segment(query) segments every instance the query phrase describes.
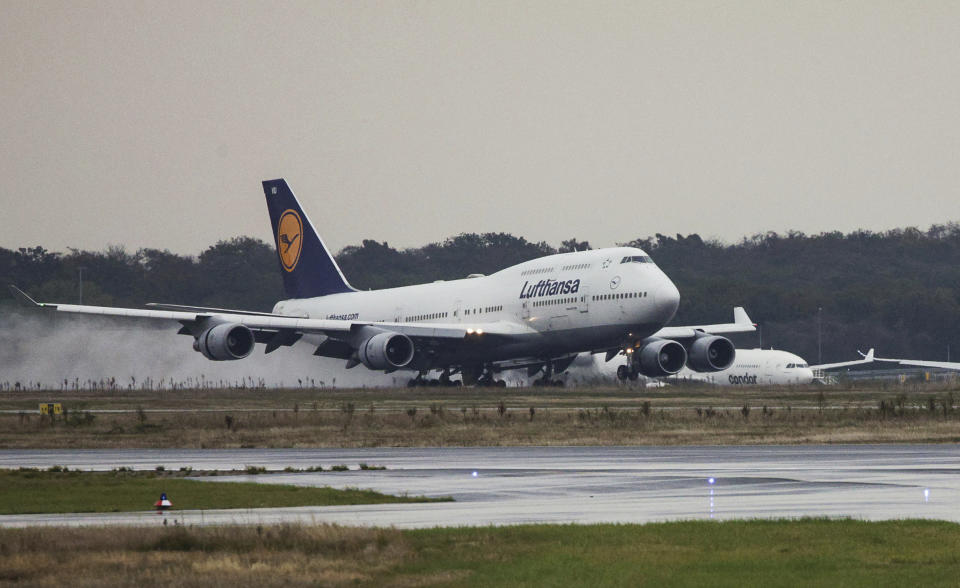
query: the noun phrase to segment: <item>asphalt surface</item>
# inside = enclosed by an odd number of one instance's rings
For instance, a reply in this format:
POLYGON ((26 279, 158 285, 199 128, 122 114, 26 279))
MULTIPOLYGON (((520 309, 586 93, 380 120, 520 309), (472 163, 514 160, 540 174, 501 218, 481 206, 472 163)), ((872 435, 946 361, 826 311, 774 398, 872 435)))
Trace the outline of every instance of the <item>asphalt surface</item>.
MULTIPOLYGON (((223 476, 203 479, 213 483, 233 481, 370 488, 386 493, 454 497, 454 503, 407 504, 200 511, 174 510, 160 516, 155 512, 0 516, 0 526, 148 524, 196 524, 317 522, 409 528, 441 526, 546 523, 643 522, 686 519, 733 519, 820 516, 866 519, 933 518, 960 522, 960 445, 832 445, 828 446, 666 447, 381 448, 377 449, 123 450, 0 450, 0 468, 65 466, 83 469, 107 470, 122 466, 138 469, 177 468, 240 470, 252 465, 276 469, 347 464, 352 471, 223 476), (359 463, 386 466, 386 470, 357 470, 359 463)), ((146 507, 157 497, 145 497, 146 507)))

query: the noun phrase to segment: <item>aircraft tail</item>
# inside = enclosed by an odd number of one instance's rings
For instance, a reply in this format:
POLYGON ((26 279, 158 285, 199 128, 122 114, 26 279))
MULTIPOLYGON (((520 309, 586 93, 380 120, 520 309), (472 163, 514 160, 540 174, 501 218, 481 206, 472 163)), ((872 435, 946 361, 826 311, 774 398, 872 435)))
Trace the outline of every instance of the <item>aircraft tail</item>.
POLYGON ((285 293, 288 298, 307 298, 354 291, 345 278, 284 179, 262 181, 282 272, 285 293))

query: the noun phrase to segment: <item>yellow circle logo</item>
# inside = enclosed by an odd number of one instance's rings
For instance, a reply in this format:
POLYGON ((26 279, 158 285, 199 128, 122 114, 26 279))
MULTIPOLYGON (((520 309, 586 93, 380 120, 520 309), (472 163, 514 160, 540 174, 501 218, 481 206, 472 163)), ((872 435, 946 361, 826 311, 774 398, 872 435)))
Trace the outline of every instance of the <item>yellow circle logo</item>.
POLYGON ((302 221, 297 212, 292 209, 288 209, 282 213, 278 224, 277 235, 277 248, 283 268, 288 272, 292 272, 297 265, 301 254, 303 241, 302 232, 302 221))

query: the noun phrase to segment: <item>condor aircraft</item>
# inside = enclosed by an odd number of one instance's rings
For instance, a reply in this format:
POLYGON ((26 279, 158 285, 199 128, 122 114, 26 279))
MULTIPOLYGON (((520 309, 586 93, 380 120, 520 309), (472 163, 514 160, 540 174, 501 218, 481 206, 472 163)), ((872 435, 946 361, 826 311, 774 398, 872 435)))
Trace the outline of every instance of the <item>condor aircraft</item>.
POLYGON ((263 182, 287 299, 278 302, 271 313, 152 303, 145 310, 36 302, 14 286, 11 291, 26 303, 60 312, 100 315, 180 323, 179 333, 192 337, 194 349, 213 361, 247 358, 257 344, 264 344, 266 354, 301 341, 315 346, 315 355, 343 359, 348 369, 360 365, 372 370, 412 372, 411 386, 421 383, 435 370, 443 384, 505 385, 495 374, 507 369, 526 368, 531 375, 543 372, 542 382, 549 383, 554 371, 563 371, 580 352, 606 353, 608 359, 630 349, 629 371, 648 376, 668 376, 687 366, 700 373, 727 369, 735 358, 734 344, 720 334, 753 330, 753 325, 731 324, 663 328, 674 315, 679 303, 679 291, 643 250, 623 247, 551 255, 516 265, 487 276, 474 274, 462 279, 373 291, 358 291, 349 284, 284 179, 263 182), (449 377, 459 373, 462 381, 453 382, 449 377))
MULTIPOLYGON (((863 359, 830 364, 810 365, 800 356, 786 351, 754 348, 755 349, 737 349, 735 361, 725 369, 706 373, 700 373, 685 368, 676 374, 660 378, 663 383, 674 384, 710 384, 722 386, 772 386, 809 384, 822 377, 824 373, 874 362, 873 349, 866 354, 861 354, 863 359)), ((595 360, 586 364, 578 359, 574 364, 574 368, 582 367, 608 380, 616 376, 621 382, 630 378, 629 363, 624 365, 608 364, 595 360)), ((734 310, 738 321, 737 310, 746 318, 746 315, 740 307, 734 310)))

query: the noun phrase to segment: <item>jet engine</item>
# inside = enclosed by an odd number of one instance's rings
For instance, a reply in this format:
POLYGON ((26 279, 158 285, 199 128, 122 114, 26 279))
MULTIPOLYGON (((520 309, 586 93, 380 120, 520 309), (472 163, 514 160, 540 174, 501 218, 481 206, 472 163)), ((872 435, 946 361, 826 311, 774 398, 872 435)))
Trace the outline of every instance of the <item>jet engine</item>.
POLYGON ((415 349, 413 341, 408 337, 400 333, 382 332, 366 339, 358 347, 358 358, 366 367, 376 370, 391 370, 405 367, 413 360, 415 349))
POLYGON ((197 337, 194 342, 194 349, 200 352, 209 359, 214 361, 235 360, 245 358, 252 352, 255 342, 254 334, 249 328, 241 324, 233 323, 226 323, 216 325, 206 330, 197 337))
POLYGON ((735 357, 735 345, 728 339, 722 336, 704 335, 695 339, 690 347, 688 360, 688 364, 691 369, 698 372, 712 372, 727 369, 733 364, 735 357))
POLYGON ((648 377, 661 377, 675 374, 680 371, 686 363, 687 357, 686 351, 680 343, 670 340, 655 338, 645 343, 634 356, 639 356, 639 372, 648 377))

